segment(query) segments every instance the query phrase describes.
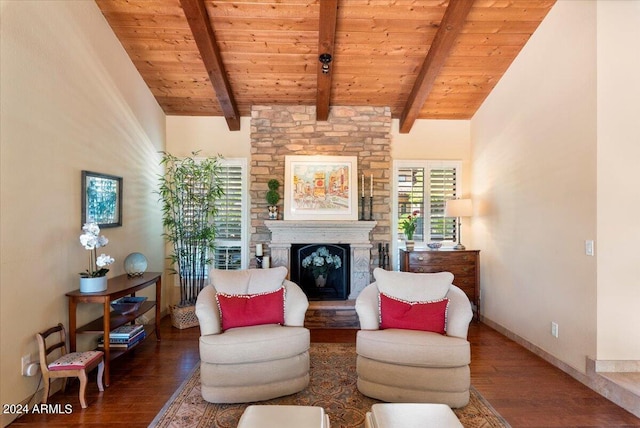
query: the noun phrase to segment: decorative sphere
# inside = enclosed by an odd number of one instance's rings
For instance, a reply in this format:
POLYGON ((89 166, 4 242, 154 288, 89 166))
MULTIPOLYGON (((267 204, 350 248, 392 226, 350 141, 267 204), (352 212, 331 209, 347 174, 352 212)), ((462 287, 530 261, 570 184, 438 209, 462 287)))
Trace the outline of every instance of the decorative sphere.
POLYGON ((147 259, 143 254, 136 252, 130 254, 125 258, 124 263, 124 269, 128 276, 140 276, 146 271, 147 267, 147 259))

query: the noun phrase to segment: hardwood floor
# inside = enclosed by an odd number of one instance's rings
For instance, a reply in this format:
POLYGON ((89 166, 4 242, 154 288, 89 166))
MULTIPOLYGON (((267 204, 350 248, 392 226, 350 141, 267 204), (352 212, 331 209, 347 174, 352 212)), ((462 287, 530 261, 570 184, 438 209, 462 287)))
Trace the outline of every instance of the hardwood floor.
MULTIPOLYGON (((472 323, 469 336, 472 346, 472 384, 513 427, 640 427, 640 419, 609 401, 522 347, 483 324, 472 323)), ((198 362, 198 328, 179 330, 172 327, 169 318, 162 321, 162 341, 157 343, 152 336, 133 352, 112 362, 111 386, 102 393, 98 392, 93 372, 87 391, 88 409, 81 409, 77 396, 78 384, 74 380, 65 393, 57 392, 49 401, 53 404, 73 404, 72 414, 39 415, 31 414, 22 417, 9 426, 84 427, 118 426, 127 427, 147 427, 156 415, 198 362)), ((312 342, 354 342, 356 330, 312 330, 312 342)))

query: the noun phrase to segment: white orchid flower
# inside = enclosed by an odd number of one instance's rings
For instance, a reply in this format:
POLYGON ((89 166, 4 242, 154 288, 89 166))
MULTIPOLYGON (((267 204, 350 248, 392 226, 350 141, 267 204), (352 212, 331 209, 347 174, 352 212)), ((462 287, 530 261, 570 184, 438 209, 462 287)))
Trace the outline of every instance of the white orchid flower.
POLYGON ((105 236, 99 236, 100 229, 96 223, 85 223, 82 229, 84 233, 80 235, 80 241, 84 248, 91 251, 90 258, 89 269, 85 272, 79 273, 83 277, 94 277, 105 276, 108 271, 105 267, 113 263, 114 259, 104 253, 97 257, 96 256, 96 248, 103 247, 107 245, 109 241, 105 236))
POLYGON ((92 250, 96 247, 97 241, 95 236, 91 234, 87 233, 80 236, 80 241, 83 246, 88 250, 92 250))
POLYGON ((105 236, 101 236, 97 237, 97 242, 96 247, 103 247, 107 245, 109 241, 105 236))
POLYGON ((96 265, 101 268, 102 268, 113 263, 115 260, 111 257, 110 256, 103 253, 99 256, 97 257, 96 261, 96 265))
POLYGON ((83 227, 83 231, 84 231, 93 235, 97 235, 100 233, 100 229, 98 225, 95 223, 86 223, 83 227))

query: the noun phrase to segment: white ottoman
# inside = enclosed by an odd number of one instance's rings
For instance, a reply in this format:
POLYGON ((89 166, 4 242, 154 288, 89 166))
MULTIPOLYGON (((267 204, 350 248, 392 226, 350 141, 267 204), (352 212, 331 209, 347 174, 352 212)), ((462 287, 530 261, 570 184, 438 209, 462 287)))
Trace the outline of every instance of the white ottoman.
POLYGON ((325 413, 323 407, 311 406, 279 405, 251 405, 247 407, 242 415, 237 428, 330 428, 329 417, 325 413))
POLYGON ((463 426, 449 406, 442 404, 418 403, 380 403, 372 406, 371 412, 366 413, 365 428, 422 428, 427 427, 450 428, 462 428, 463 426))

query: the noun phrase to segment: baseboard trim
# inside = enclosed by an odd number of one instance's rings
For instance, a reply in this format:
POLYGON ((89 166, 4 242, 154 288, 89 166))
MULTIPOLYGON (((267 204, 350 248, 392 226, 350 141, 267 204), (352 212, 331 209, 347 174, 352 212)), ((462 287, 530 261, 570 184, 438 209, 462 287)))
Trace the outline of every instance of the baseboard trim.
POLYGON ((560 360, 551 354, 547 352, 499 324, 483 316, 481 316, 481 322, 482 322, 525 348, 543 359, 571 376, 587 386, 588 379, 586 375, 573 367, 560 360))
POLYGON ((503 326, 482 315, 481 322, 482 322, 546 361, 569 375, 581 383, 607 399, 638 417, 640 417, 640 401, 637 395, 596 372, 596 361, 590 358, 586 357, 586 374, 581 372, 518 335, 512 332, 503 326))
POLYGON ((614 372, 618 373, 625 372, 640 372, 640 360, 594 360, 595 366, 595 371, 599 373, 602 372, 614 372))

